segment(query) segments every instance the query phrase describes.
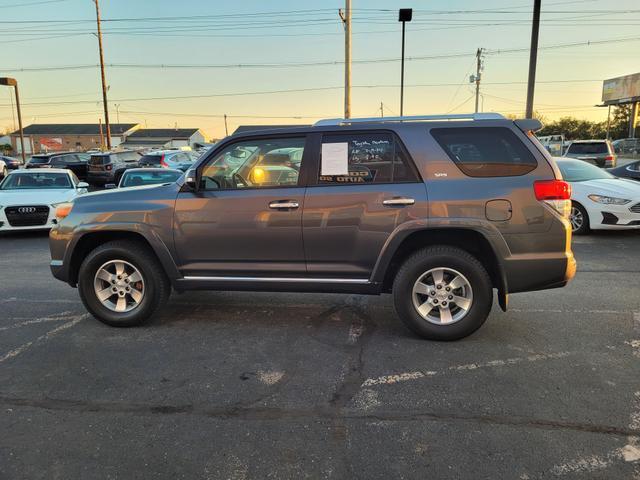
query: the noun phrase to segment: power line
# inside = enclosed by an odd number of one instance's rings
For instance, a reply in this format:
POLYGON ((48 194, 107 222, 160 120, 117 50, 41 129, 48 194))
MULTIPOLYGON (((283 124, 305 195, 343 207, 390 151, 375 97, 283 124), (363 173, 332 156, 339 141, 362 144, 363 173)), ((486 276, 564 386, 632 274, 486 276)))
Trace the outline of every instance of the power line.
MULTIPOLYGON (((294 93, 318 91, 343 90, 344 86, 340 85, 338 86, 314 87, 307 88, 291 89, 271 90, 247 92, 234 92, 175 96, 130 98, 112 99, 113 102, 161 101, 166 100, 178 100, 244 96, 294 93)), ((48 102, 36 102, 24 103, 25 106, 64 105, 89 104, 94 104, 98 102, 94 100, 80 100, 76 101, 48 102)), ((537 81, 538 84, 571 83, 587 83, 602 82, 602 79, 574 79, 570 80, 547 80, 537 81)), ((458 86, 458 83, 432 83, 430 84, 408 84, 404 86, 407 88, 442 87, 458 86)), ((351 88, 365 89, 382 88, 398 88, 399 84, 373 84, 371 85, 355 85, 351 88)), ((526 81, 508 81, 504 82, 486 82, 482 85, 515 85, 526 84, 526 81)), ((0 106, 9 106, 6 104, 1 104, 0 106)))

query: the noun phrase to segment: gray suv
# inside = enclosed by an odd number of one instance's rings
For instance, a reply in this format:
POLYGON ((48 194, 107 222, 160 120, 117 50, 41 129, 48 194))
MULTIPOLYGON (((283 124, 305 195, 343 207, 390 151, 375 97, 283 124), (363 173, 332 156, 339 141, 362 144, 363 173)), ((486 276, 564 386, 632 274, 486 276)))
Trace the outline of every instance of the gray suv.
POLYGON ((136 326, 160 310, 172 291, 202 289, 392 294, 398 316, 412 331, 428 339, 453 340, 468 336, 482 325, 491 310, 495 289, 501 309, 506 310, 509 293, 563 287, 575 274, 576 265, 570 247, 570 187, 532 132, 542 127, 537 120, 508 120, 496 113, 375 119, 323 120, 312 126, 249 132, 227 137, 197 161, 177 183, 87 194, 74 201, 72 208, 60 208, 59 223, 50 233, 52 275, 78 289, 85 307, 98 319, 112 326, 136 326))

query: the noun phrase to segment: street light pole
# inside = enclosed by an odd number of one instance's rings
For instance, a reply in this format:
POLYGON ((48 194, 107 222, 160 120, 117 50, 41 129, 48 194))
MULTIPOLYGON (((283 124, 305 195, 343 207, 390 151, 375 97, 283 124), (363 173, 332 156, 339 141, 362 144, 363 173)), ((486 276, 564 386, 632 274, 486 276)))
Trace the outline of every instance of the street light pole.
POLYGON ((405 49, 405 26, 406 22, 410 22, 412 19, 412 9, 399 9, 399 21, 402 22, 402 35, 401 58, 401 75, 400 98, 400 116, 403 116, 403 106, 404 84, 404 71, 405 49))
POLYGON ((351 80, 352 48, 351 44, 352 36, 351 32, 352 18, 351 0, 345 0, 345 10, 339 9, 339 16, 344 24, 345 34, 345 81, 344 104, 344 118, 347 119, 351 117, 351 80))
POLYGON ((529 72, 527 92, 526 111, 526 118, 533 118, 533 107, 536 71, 540 18, 541 4, 541 0, 534 0, 534 8, 532 25, 531 44, 530 51, 529 72))
POLYGON ((26 158, 24 144, 24 138, 22 121, 20 104, 19 95, 18 83, 16 79, 8 77, 0 78, 0 85, 10 86, 14 87, 16 102, 16 106, 18 119, 20 140, 21 144, 21 154, 23 162, 26 162, 26 158))
POLYGON ((107 98, 107 89, 104 65, 104 60, 101 28, 100 13, 98 0, 93 0, 96 8, 97 29, 97 33, 99 48, 99 52, 101 75, 102 88, 105 119, 105 125, 107 149, 111 151, 111 138, 109 116, 107 98))

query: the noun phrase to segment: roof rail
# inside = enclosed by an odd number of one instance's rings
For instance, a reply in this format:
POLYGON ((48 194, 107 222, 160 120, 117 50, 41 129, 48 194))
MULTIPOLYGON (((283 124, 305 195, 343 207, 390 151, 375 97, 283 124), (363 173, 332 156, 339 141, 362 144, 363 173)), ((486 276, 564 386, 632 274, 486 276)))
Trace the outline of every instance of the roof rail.
POLYGON ((432 121, 445 120, 501 120, 506 118, 498 113, 470 113, 468 114, 447 114, 431 115, 409 116, 385 117, 354 118, 346 119, 339 118, 333 119, 326 119, 316 122, 313 126, 332 126, 347 125, 359 123, 375 123, 398 122, 432 121))

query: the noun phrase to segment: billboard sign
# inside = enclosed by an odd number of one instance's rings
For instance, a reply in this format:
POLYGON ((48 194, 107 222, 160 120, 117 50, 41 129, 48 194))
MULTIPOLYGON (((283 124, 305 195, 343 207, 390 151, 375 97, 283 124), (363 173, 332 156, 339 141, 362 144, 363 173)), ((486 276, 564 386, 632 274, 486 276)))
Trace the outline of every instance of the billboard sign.
POLYGON ((56 137, 40 137, 39 141, 41 148, 46 151, 63 151, 63 142, 62 138, 56 137))
POLYGON ((602 99, 603 103, 608 105, 615 104, 631 103, 636 101, 640 101, 640 73, 629 75, 606 80, 603 83, 603 90, 602 99))

